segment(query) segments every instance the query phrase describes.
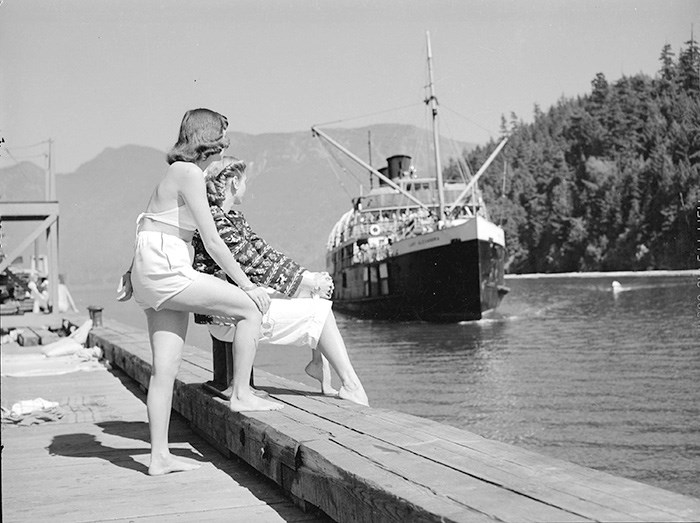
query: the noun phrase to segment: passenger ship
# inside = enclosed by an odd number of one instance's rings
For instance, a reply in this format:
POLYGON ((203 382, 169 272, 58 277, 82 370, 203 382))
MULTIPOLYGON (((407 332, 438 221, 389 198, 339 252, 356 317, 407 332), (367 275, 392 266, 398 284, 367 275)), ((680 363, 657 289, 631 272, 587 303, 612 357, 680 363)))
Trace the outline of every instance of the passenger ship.
POLYGON ((428 36, 429 97, 425 100, 433 111, 433 143, 436 171, 433 177, 421 177, 414 167, 410 156, 398 155, 388 158, 386 166, 376 170, 317 127, 312 127, 313 134, 335 147, 373 174, 379 181, 367 194, 353 199, 353 207, 341 217, 332 229, 327 242, 326 266, 334 281, 334 309, 364 318, 399 320, 420 320, 434 322, 455 322, 479 319, 497 307, 508 290, 504 283, 505 239, 503 229, 490 221, 476 186, 478 180, 506 143, 502 141, 475 175, 466 182, 444 182, 441 170, 438 138, 437 101, 434 93, 430 41, 428 36))

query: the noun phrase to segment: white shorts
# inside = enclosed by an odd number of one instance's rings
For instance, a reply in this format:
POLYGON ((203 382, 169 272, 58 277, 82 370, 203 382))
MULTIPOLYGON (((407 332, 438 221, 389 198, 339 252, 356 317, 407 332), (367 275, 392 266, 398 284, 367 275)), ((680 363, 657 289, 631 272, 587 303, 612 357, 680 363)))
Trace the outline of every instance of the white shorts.
POLYGON ((198 277, 198 273, 192 268, 192 254, 188 243, 173 235, 151 231, 142 231, 137 234, 134 258, 131 275, 133 294, 136 301, 143 309, 152 308, 158 311, 167 300, 185 289, 198 277))
MULTIPOLYGON (((332 306, 332 301, 318 298, 289 298, 282 294, 270 289, 271 301, 269 310, 263 317, 261 331, 260 344, 316 348, 322 330, 332 306)), ((208 324, 210 335, 224 342, 233 342, 236 325, 226 324, 208 324)))

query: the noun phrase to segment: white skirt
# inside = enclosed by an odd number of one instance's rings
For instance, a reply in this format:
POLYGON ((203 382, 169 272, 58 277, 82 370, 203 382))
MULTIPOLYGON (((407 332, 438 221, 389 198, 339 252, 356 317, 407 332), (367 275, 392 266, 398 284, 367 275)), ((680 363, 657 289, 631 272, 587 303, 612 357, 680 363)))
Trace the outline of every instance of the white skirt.
MULTIPOLYGON (((312 349, 316 348, 324 325, 332 306, 332 302, 326 299, 314 298, 289 298, 278 292, 268 289, 271 298, 270 307, 262 319, 260 344, 264 345, 308 347, 312 349)), ((231 320, 226 322, 226 318, 214 317, 214 321, 218 323, 208 325, 209 331, 214 338, 226 342, 233 342, 236 327, 231 320)))

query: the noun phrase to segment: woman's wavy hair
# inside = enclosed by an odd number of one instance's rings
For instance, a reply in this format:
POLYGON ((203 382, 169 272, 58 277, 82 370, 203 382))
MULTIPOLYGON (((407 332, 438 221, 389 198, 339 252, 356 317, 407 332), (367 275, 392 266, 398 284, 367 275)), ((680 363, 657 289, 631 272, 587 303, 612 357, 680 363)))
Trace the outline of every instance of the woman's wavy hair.
POLYGON ((210 205, 215 205, 220 206, 226 198, 226 188, 228 180, 232 178, 239 177, 245 172, 246 166, 245 162, 232 156, 223 156, 221 160, 212 162, 205 170, 205 181, 207 196, 210 205))
POLYGON ((203 160, 226 149, 230 143, 225 134, 228 124, 226 117, 209 109, 199 108, 186 112, 181 123, 178 139, 176 143, 167 154, 167 163, 171 164, 177 161, 196 162, 203 160))

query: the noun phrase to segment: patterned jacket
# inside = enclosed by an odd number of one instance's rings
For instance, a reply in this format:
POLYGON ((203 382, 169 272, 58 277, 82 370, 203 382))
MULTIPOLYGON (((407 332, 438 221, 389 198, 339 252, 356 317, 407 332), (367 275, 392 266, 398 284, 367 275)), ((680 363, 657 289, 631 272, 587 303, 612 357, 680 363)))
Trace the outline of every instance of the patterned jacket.
MULTIPOLYGON (((256 284, 272 288, 286 295, 291 296, 296 292, 302 280, 302 274, 306 269, 288 257, 273 248, 253 231, 241 212, 233 210, 226 214, 219 206, 211 205, 210 210, 220 236, 250 280, 256 284)), ((209 274, 215 274, 222 272, 216 263, 208 254, 198 233, 196 232, 192 242, 194 249, 194 259, 193 266, 195 270, 209 274)), ((202 315, 195 315, 195 322, 200 323, 212 323, 211 317, 202 315)))

